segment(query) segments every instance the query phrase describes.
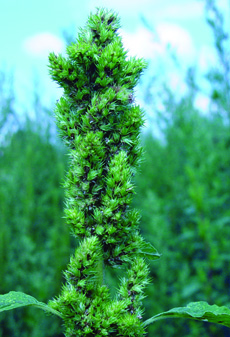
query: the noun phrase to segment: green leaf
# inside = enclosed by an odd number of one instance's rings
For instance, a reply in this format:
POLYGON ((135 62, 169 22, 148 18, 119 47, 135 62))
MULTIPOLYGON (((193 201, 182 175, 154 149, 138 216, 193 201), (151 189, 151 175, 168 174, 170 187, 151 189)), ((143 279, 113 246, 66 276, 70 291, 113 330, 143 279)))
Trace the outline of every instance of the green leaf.
POLYGON ((142 256, 147 258, 153 260, 160 258, 161 254, 159 254, 155 247, 154 247, 148 242, 143 242, 138 253, 142 256))
POLYGON ((46 304, 42 302, 40 302, 33 297, 24 293, 12 291, 8 293, 3 295, 0 295, 0 312, 10 310, 21 307, 28 306, 33 306, 41 309, 45 311, 56 315, 60 317, 62 317, 60 313, 57 311, 53 309, 46 304))
POLYGON ((166 312, 161 313, 152 317, 144 322, 145 326, 149 325, 160 319, 173 318, 186 318, 198 320, 207 322, 220 324, 230 328, 230 309, 224 306, 210 305, 203 301, 198 302, 193 302, 188 304, 187 307, 180 307, 172 309, 166 312))

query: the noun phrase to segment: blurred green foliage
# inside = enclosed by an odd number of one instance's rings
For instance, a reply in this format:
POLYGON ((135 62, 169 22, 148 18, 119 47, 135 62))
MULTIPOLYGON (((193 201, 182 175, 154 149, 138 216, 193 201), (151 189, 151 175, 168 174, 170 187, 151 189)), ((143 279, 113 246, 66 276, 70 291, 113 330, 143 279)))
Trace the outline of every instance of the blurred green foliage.
MULTIPOLYGON (((229 249, 230 229, 230 87, 229 41, 223 29, 221 14, 216 7, 214 1, 207 0, 207 19, 212 31, 219 61, 219 65, 210 69, 206 77, 211 89, 209 95, 210 102, 208 114, 204 115, 195 106, 195 99, 199 89, 191 71, 189 72, 188 93, 179 99, 168 88, 164 93, 164 108, 167 113, 158 115, 159 125, 163 125, 161 140, 150 134, 143 136, 143 144, 145 148, 145 157, 136 180, 136 195, 132 204, 142 212, 141 227, 144 235, 162 254, 161 260, 151 263, 152 283, 149 287, 146 301, 146 318, 171 308, 185 305, 190 302, 204 300, 211 304, 230 305, 229 289, 230 285, 230 254, 229 249)), ((0 154, 0 293, 5 293, 11 290, 23 291, 35 297, 40 301, 46 302, 59 292, 62 281, 62 271, 68 262, 71 246, 68 229, 63 222, 63 191, 61 185, 66 169, 66 161, 65 150, 56 138, 51 139, 51 131, 43 124, 44 120, 39 119, 39 127, 33 128, 38 121, 20 123, 15 113, 13 91, 8 89, 8 95, 3 94, 8 87, 6 79, 1 73, 0 80, 0 127, 1 135, 0 154)), ((0 316, 0 337, 36 337, 61 336, 59 319, 54 317, 46 317, 44 313, 34 309, 18 309, 0 316)), ((181 320, 158 321, 149 327, 149 336, 229 337, 229 329, 212 324, 181 320)), ((39 116, 41 107, 37 98, 34 104, 39 116)))
MULTIPOLYGON (((188 107, 186 100, 180 103, 172 113, 171 122, 165 130, 165 145, 150 135, 145 139, 146 157, 136 181, 137 186, 135 206, 141 209, 143 234, 162 254, 162 259, 151 266, 153 283, 146 301, 148 317, 165 309, 169 309, 179 305, 185 305, 192 301, 205 300, 211 304, 226 305, 230 304, 229 289, 230 283, 229 254, 230 226, 230 175, 230 153, 229 149, 230 141, 229 126, 218 118, 209 119, 198 114, 192 106, 188 107)), ((172 320, 168 320, 166 325, 160 322, 150 327, 150 335, 169 336, 229 336, 229 330, 214 325, 172 320)))
MULTIPOLYGON (((64 174, 66 163, 64 148, 60 144, 54 145, 50 142, 48 130, 44 132, 32 129, 32 122, 28 122, 22 127, 17 125, 18 129, 2 141, 0 151, 0 175, 1 179, 0 190, 0 281, 0 294, 5 293, 11 290, 22 291, 35 296, 42 301, 46 302, 59 291, 62 280, 62 272, 68 260, 70 252, 70 241, 68 230, 64 224, 62 208, 63 198, 63 192, 60 187, 64 174)), ((26 310, 22 309, 0 314, 0 336, 54 336, 58 336, 60 322, 56 318, 46 317, 43 312, 37 311, 35 316, 33 309, 26 310)), ((14 113, 9 111, 6 114, 5 123, 10 123, 8 116, 14 113)))
MULTIPOLYGON (((230 284, 230 271, 229 267, 230 257, 229 246, 230 234, 230 136, 229 73, 230 69, 229 48, 229 38, 226 44, 226 35, 223 31, 223 20, 220 19, 221 15, 213 1, 207 1, 207 12, 208 22, 212 28, 218 57, 220 62, 215 68, 210 69, 206 77, 210 88, 208 110, 205 115, 197 109, 195 104, 198 85, 196 82, 194 72, 190 69, 187 77, 188 91, 181 99, 168 89, 164 93, 164 113, 159 113, 158 120, 162 133, 160 140, 150 134, 143 138, 143 142, 145 146, 145 158, 136 181, 137 188, 134 203, 142 212, 142 227, 144 236, 162 253, 162 259, 151 265, 153 284, 149 289, 146 301, 147 311, 145 316, 150 317, 155 314, 178 305, 186 305, 192 301, 205 300, 211 304, 224 305, 230 306, 229 288, 230 284), (214 90, 219 94, 213 95, 214 90)), ((229 336, 229 329, 211 324, 179 320, 169 320, 162 325, 162 320, 149 327, 149 336, 184 336, 195 337, 200 336, 225 337, 229 336)))

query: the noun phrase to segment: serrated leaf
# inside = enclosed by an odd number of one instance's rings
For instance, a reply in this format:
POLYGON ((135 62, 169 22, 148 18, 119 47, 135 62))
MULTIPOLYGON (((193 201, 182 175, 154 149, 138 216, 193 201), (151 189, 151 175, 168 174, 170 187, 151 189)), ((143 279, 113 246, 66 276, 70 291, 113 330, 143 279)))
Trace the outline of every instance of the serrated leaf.
POLYGON ((0 295, 0 312, 10 310, 21 307, 29 306, 33 306, 41 309, 45 311, 56 315, 60 317, 62 317, 60 313, 57 311, 53 309, 46 304, 42 302, 40 302, 33 297, 24 293, 12 291, 8 293, 3 295, 0 295))
POLYGON ((161 254, 157 251, 155 247, 154 247, 148 242, 143 242, 139 251, 139 255, 147 258, 153 260, 160 258, 161 254))
POLYGON ((186 307, 182 307, 174 308, 168 311, 158 314, 147 320, 144 323, 145 326, 149 325, 160 319, 173 318, 186 318, 198 320, 207 322, 220 324, 230 328, 230 309, 224 306, 210 305, 203 301, 195 302, 189 303, 186 307))

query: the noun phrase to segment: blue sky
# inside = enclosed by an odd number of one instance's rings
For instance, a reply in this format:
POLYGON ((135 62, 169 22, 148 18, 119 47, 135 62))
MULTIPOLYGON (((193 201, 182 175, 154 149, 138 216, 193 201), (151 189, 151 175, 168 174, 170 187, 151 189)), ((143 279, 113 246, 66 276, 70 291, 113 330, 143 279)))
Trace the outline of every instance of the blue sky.
MULTIPOLYGON (((85 24, 89 13, 94 11, 97 6, 107 7, 116 10, 120 15, 122 27, 121 32, 125 47, 133 55, 144 57, 150 62, 148 73, 150 77, 157 73, 162 72, 163 76, 168 77, 168 81, 174 89, 178 86, 180 81, 180 75, 173 65, 166 52, 169 44, 177 54, 184 70, 188 65, 196 64, 202 72, 215 61, 215 57, 212 46, 212 36, 204 18, 203 0, 88 0, 58 0, 54 1, 48 0, 31 1, 25 0, 0 0, 0 27, 1 31, 0 40, 1 45, 0 62, 0 69, 14 72, 15 86, 19 99, 24 106, 28 106, 36 85, 45 103, 49 104, 60 95, 56 85, 50 79, 48 74, 47 59, 50 51, 63 53, 65 49, 65 42, 63 36, 63 30, 68 30, 77 35, 78 28, 85 24), (143 16, 152 30, 147 29, 143 22, 143 16)), ((229 0, 217 0, 218 5, 223 9, 225 14, 229 16, 229 0)))

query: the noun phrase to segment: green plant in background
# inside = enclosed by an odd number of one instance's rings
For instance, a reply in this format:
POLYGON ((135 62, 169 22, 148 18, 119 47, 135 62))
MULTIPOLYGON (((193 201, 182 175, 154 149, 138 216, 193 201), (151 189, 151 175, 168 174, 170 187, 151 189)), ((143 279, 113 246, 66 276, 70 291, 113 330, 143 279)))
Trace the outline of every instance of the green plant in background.
POLYGON ((147 326, 160 319, 166 318, 182 317, 208 321, 230 326, 230 310, 225 307, 211 306, 204 302, 190 303, 187 307, 177 308, 159 314, 143 322, 143 314, 142 301, 144 297, 144 289, 148 283, 148 268, 145 258, 157 259, 159 255, 153 247, 145 242, 139 232, 139 213, 129 208, 134 192, 133 177, 140 159, 141 149, 139 140, 140 128, 143 124, 142 110, 134 104, 133 90, 142 71, 147 66, 142 59, 132 58, 128 59, 122 45, 121 39, 117 32, 119 25, 119 20, 113 12, 99 9, 96 14, 90 16, 86 28, 82 30, 76 42, 67 48, 67 58, 50 54, 50 70, 52 77, 64 90, 63 96, 57 104, 56 119, 62 137, 69 148, 70 166, 65 182, 66 196, 65 218, 78 245, 64 274, 66 281, 59 296, 47 305, 36 300, 31 296, 18 292, 11 292, 5 295, 0 295, 0 312, 23 306, 34 306, 61 317, 65 326, 65 336, 143 336, 147 326), (111 268, 119 272, 119 276, 123 274, 117 287, 117 295, 111 296, 105 273, 111 268))
MULTIPOLYGON (((230 186, 229 173, 230 162, 229 143, 229 100, 228 79, 230 66, 229 59, 229 38, 224 30, 225 23, 219 10, 213 1, 207 1, 207 17, 212 18, 211 26, 219 62, 209 69, 206 79, 206 86, 210 91, 205 91, 210 103, 205 114, 196 105, 197 94, 204 94, 196 77, 196 72, 189 70, 189 80, 187 93, 181 98, 171 90, 160 90, 164 97, 164 107, 157 118, 158 125, 163 125, 161 139, 155 137, 151 134, 142 138, 145 148, 145 161, 140 168, 140 173, 136 177, 137 193, 134 197, 134 207, 139 207, 142 211, 142 232, 145 238, 159 248, 162 254, 162 260, 150 269, 154 284, 148 287, 145 306, 147 317, 164 308, 170 308, 179 304, 186 305, 191 299, 195 301, 201 300, 230 307, 229 289, 230 279, 229 261, 230 215, 229 209, 230 197, 229 190, 230 186)), ((229 329, 219 325, 190 321, 170 320, 164 325, 159 322, 148 327, 148 335, 185 336, 194 337, 201 335, 205 337, 229 337, 229 329)), ((150 108, 156 112, 158 108, 154 104, 157 98, 153 97, 150 108)), ((154 94, 156 85, 151 84, 154 90, 150 91, 154 94)))
MULTIPOLYGON (((191 299, 195 301, 203 300, 220 305, 225 305, 229 307, 230 300, 228 291, 229 285, 229 218, 229 148, 225 145, 229 138, 229 127, 214 120, 198 115, 192 106, 188 109, 185 105, 186 100, 176 105, 172 115, 171 122, 164 132, 165 142, 163 143, 149 135, 145 140, 145 160, 136 179, 137 193, 134 199, 134 206, 142 209, 142 231, 146 239, 152 243, 156 242, 157 248, 161 250, 162 256, 161 260, 150 269, 154 284, 148 287, 146 303, 146 312, 149 317, 163 308, 170 308, 179 304, 186 305, 191 299)), ((205 323, 199 324, 195 322, 171 320, 165 326, 159 322, 149 327, 149 335, 183 336, 196 337, 198 333, 207 336, 226 337, 230 334, 227 328, 205 323)))
MULTIPOLYGON (((59 146, 51 144, 48 135, 42 135, 32 129, 32 125, 28 123, 22 130, 15 131, 12 136, 7 138, 7 146, 3 146, 1 150, 0 167, 1 182, 0 187, 0 212, 1 216, 0 223, 0 294, 5 293, 13 289, 19 291, 25 290, 44 302, 49 300, 51 296, 55 296, 61 285, 62 281, 61 271, 65 266, 68 260, 70 252, 70 240, 68 230, 63 224, 63 213, 60 206, 63 202, 63 194, 59 183, 63 179, 66 162, 63 149, 59 146)), ((0 314, 0 336, 25 337, 39 337, 42 331, 47 329, 47 336, 57 336, 59 323, 57 317, 47 317, 41 312, 37 312, 38 326, 35 319, 33 309, 25 310, 24 309, 0 314)))

